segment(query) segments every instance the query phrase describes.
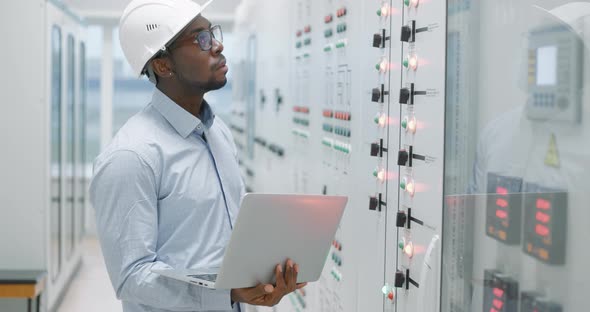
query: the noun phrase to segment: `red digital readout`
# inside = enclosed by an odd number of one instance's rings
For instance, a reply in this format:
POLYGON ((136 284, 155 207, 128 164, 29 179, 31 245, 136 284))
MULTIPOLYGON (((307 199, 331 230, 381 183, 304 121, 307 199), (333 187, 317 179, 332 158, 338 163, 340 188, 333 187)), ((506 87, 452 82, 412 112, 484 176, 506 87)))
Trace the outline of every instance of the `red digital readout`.
POLYGON ((544 237, 549 235, 549 228, 546 226, 539 224, 538 223, 535 227, 535 232, 539 235, 544 237))
POLYGON ((508 206, 508 201, 506 199, 498 198, 496 201, 496 205, 500 207, 505 208, 508 206))
POLYGON ((498 186, 496 189, 496 193, 500 195, 508 195, 508 190, 506 188, 498 186))
POLYGON ((539 212, 536 213, 536 220, 537 220, 543 223, 549 223, 550 219, 550 216, 547 214, 539 211, 539 212))
POLYGON ((504 294, 504 290, 503 290, 500 288, 495 287, 493 290, 493 293, 495 297, 501 298, 504 294))
POLYGON ((493 293, 495 298, 492 301, 492 307, 490 308, 490 312, 501 312, 504 305, 503 295, 504 297, 504 292, 505 291, 500 288, 495 287, 494 289, 493 287, 493 293))
POLYGON ((536 208, 545 210, 549 210, 551 207, 551 202, 547 200, 539 198, 536 202, 536 208))
POLYGON ((501 219, 507 219, 508 217, 508 213, 506 211, 502 210, 496 210, 496 216, 501 219))
POLYGON ((497 309, 501 310, 504 304, 502 300, 497 299, 493 299, 493 306, 497 309))
POLYGON ((551 206, 551 201, 541 198, 537 198, 535 202, 535 206, 537 210, 535 214, 535 218, 537 222, 535 225, 535 233, 542 237, 548 237, 551 232, 548 225, 551 220, 550 212, 551 206))

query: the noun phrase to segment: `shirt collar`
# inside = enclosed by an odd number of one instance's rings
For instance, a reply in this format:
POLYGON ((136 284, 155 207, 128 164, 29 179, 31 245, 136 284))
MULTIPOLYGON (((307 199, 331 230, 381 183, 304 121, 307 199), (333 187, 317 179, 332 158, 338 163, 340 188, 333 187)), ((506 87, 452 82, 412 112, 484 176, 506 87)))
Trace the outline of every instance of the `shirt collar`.
POLYGON ((160 113, 183 138, 187 138, 192 132, 195 132, 202 136, 205 128, 209 129, 212 126, 215 116, 208 103, 203 99, 200 113, 202 120, 196 117, 177 104, 157 88, 156 87, 152 99, 152 104, 160 113))

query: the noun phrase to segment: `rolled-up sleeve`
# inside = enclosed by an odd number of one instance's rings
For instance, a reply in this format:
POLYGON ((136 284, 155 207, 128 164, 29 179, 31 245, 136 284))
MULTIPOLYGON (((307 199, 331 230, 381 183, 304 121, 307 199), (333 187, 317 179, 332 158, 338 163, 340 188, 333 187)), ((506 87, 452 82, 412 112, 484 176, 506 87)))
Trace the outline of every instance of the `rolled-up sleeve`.
POLYGON ((119 299, 159 309, 174 311, 227 311, 232 310, 229 290, 213 290, 170 279, 151 272, 152 269, 172 268, 162 261, 158 261, 157 250, 158 233, 157 184, 156 172, 151 164, 133 150, 119 150, 95 162, 94 175, 90 185, 90 199, 95 211, 98 232, 109 276, 119 299))

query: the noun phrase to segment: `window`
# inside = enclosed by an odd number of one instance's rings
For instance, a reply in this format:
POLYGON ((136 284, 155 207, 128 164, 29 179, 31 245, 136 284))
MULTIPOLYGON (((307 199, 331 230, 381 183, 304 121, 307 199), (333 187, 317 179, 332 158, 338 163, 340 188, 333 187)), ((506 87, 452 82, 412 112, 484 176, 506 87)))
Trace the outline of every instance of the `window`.
POLYGON ((65 250, 67 258, 70 258, 74 250, 75 234, 75 181, 76 173, 74 161, 75 159, 75 145, 76 127, 75 123, 76 119, 75 112, 75 77, 76 73, 75 66, 75 43, 73 35, 68 35, 67 44, 67 67, 66 71, 67 75, 66 79, 67 83, 66 120, 66 130, 65 135, 66 139, 65 172, 65 198, 66 198, 64 211, 65 227, 64 237, 66 241, 65 250))
POLYGON ((61 241, 62 237, 61 228, 61 213, 62 199, 61 195, 62 187, 62 142, 61 138, 62 122, 61 116, 62 112, 61 104, 62 92, 62 64, 61 31, 59 27, 53 25, 51 37, 51 127, 50 131, 51 143, 50 174, 51 183, 50 224, 50 230, 51 242, 50 246, 51 270, 51 279, 56 280, 59 275, 62 263, 61 254, 61 241))

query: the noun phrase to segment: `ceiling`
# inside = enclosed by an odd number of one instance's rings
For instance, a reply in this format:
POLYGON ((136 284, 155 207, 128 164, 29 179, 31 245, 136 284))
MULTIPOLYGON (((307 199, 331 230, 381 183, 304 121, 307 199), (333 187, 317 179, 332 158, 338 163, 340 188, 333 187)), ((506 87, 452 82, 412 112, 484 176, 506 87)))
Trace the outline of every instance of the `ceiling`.
MULTIPOLYGON (((126 6, 131 0, 62 0, 63 3, 78 15, 82 17, 91 24, 97 23, 102 24, 118 24, 120 16, 126 6)), ((222 24, 226 26, 233 26, 234 12, 242 0, 215 0, 206 10, 206 17, 213 23, 218 24, 222 24)), ((207 0, 194 0, 198 3, 203 3, 207 0)))

